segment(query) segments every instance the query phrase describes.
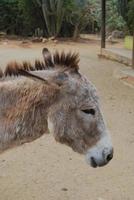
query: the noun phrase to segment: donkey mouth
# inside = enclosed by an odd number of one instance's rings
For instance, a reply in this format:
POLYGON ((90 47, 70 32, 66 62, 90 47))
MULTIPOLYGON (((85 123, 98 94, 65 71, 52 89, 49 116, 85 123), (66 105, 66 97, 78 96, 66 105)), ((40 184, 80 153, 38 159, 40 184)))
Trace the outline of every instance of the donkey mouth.
POLYGON ((92 156, 91 158, 91 162, 90 163, 93 168, 96 168, 98 166, 94 158, 92 156))
POLYGON ((94 158, 95 157, 91 157, 90 161, 90 165, 94 168, 98 167, 102 167, 106 165, 108 162, 97 163, 94 158))

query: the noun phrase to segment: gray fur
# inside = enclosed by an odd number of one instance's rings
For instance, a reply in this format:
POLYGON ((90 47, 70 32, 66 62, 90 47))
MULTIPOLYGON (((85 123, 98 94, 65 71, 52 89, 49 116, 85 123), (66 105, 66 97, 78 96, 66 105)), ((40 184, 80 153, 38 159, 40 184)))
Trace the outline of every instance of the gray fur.
POLYGON ((0 84, 0 150, 1 152, 12 147, 20 145, 26 142, 30 142, 41 136, 45 133, 48 133, 48 128, 53 135, 56 141, 70 146, 74 151, 85 154, 93 147, 98 144, 98 142, 108 134, 100 109, 99 99, 95 87, 83 76, 77 72, 73 72, 68 69, 63 71, 58 67, 52 69, 30 72, 30 73, 42 78, 48 82, 46 83, 34 79, 32 80, 27 77, 10 77, 1 79, 0 84), (82 112, 87 109, 95 109, 95 114, 82 112))

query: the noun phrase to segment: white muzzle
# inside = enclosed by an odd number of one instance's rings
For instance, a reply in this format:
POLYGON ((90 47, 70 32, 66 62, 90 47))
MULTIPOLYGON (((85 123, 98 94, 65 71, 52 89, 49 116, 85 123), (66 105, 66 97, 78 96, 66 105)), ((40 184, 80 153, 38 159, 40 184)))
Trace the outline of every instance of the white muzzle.
POLYGON ((105 135, 107 136, 104 136, 98 141, 96 145, 91 148, 87 151, 86 156, 87 163, 91 165, 91 166, 95 168, 96 167, 100 167, 106 165, 113 157, 113 149, 111 139, 109 135, 105 135))

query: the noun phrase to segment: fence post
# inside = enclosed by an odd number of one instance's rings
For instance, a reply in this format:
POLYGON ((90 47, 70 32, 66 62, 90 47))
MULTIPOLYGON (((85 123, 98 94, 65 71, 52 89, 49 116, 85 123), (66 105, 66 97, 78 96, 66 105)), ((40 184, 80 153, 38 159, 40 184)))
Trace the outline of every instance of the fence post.
POLYGON ((101 48, 105 48, 105 44, 106 32, 105 28, 106 18, 106 0, 101 0, 101 48))

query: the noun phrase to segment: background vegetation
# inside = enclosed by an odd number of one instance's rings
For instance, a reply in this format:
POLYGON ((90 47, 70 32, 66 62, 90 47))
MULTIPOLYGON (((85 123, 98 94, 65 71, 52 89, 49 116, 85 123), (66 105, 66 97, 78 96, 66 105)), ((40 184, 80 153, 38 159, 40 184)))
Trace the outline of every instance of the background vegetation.
MULTIPOLYGON (((68 37, 72 37, 77 38, 81 32, 92 33, 99 32, 101 25, 101 9, 100 0, 0 0, 0 31, 4 31, 8 34, 13 34, 27 36, 31 36, 36 35, 48 37, 52 36, 57 37, 57 36, 68 37)), ((134 0, 107 0, 107 23, 107 31, 111 32, 114 30, 126 31, 132 34, 134 27, 134 0)))

